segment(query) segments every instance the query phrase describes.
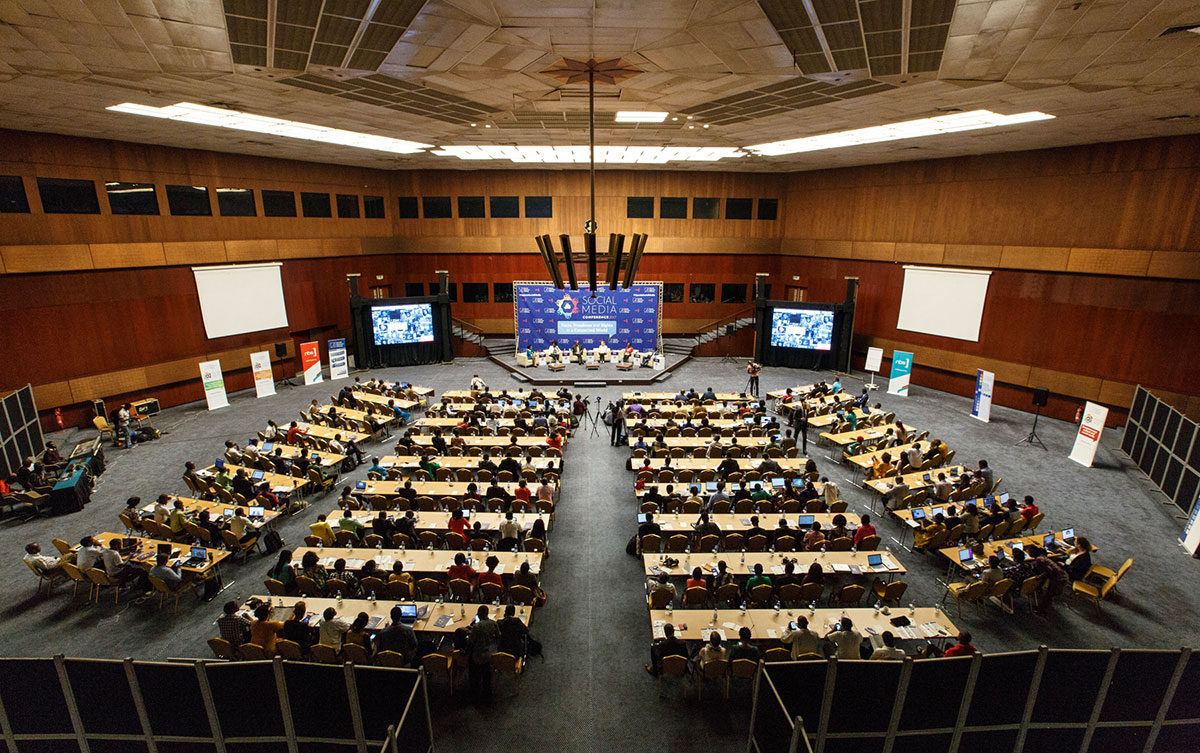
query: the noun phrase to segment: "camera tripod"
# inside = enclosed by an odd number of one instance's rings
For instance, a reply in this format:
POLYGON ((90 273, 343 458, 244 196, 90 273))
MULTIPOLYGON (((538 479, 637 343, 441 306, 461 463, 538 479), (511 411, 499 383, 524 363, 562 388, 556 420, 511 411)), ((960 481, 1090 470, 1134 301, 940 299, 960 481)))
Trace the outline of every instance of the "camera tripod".
POLYGON ((1040 415, 1041 405, 1036 406, 1035 418, 1030 433, 1025 437, 1013 445, 1016 446, 1025 443, 1032 445, 1040 446, 1043 450, 1048 451, 1046 446, 1039 437, 1036 431, 1037 422, 1040 415))

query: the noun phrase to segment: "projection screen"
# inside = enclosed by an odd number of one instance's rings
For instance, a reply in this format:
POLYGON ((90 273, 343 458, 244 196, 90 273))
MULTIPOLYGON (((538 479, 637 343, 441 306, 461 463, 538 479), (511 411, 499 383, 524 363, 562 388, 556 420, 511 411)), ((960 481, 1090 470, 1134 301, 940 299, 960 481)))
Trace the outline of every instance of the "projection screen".
POLYGON ((906 266, 897 327, 898 329, 978 342, 990 271, 982 270, 906 266))
POLYGON ((280 273, 281 263, 254 264, 193 268, 197 291, 206 334, 209 339, 286 327, 288 323, 280 273))

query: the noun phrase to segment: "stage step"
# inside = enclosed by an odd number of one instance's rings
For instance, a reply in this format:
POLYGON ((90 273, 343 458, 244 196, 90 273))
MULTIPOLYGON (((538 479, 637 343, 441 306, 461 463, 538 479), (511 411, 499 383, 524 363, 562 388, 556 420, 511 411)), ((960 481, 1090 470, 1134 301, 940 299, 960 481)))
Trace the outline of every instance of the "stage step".
POLYGON ((690 355, 697 342, 695 337, 674 337, 668 338, 664 337, 662 340, 662 349, 664 353, 668 353, 682 355, 690 355))
POLYGON ((481 344, 488 350, 490 354, 500 357, 509 356, 515 356, 515 338, 490 338, 486 337, 481 339, 481 344))

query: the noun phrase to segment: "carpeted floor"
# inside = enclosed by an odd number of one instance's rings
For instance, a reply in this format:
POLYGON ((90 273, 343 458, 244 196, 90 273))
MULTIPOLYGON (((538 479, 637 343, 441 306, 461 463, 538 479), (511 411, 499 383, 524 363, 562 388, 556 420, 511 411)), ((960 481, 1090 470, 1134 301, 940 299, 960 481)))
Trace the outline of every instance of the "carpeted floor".
MULTIPOLYGON (((737 688, 729 702, 712 693, 700 704, 669 683, 662 698, 643 669, 650 637, 639 562, 623 552, 635 525, 630 473, 623 468, 627 450, 610 447, 605 426, 595 435, 583 427, 567 447, 564 487, 543 582, 551 598, 535 619, 532 632, 546 645, 546 661, 534 660, 516 697, 511 678, 501 678, 498 699, 490 708, 476 710, 437 681, 431 690, 436 738, 440 750, 510 751, 519 746, 554 751, 591 751, 602 747, 690 751, 732 751, 745 744, 749 704, 746 687, 737 688)), ((996 406, 990 425, 969 417, 970 400, 914 387, 911 397, 873 396, 906 422, 943 437, 964 463, 987 458, 1011 494, 1034 494, 1046 515, 1047 530, 1073 526, 1100 548, 1095 560, 1113 567, 1134 556, 1135 567, 1121 584, 1119 597, 1097 616, 1090 606, 1061 604, 1047 616, 966 611, 956 622, 974 633, 976 645, 986 651, 1036 647, 1177 647, 1193 642, 1200 615, 1200 570, 1178 545, 1178 509, 1147 492, 1139 473, 1116 451, 1120 433, 1109 429, 1091 470, 1066 460, 1075 427, 1043 418, 1037 427, 1049 450, 1013 444, 1028 432, 1033 415, 996 406)), ((257 401, 251 391, 231 396, 231 407, 210 413, 200 403, 170 409, 155 420, 165 437, 130 450, 108 450, 109 465, 85 511, 49 520, 0 522, 0 539, 8 556, 0 561, 0 573, 9 585, 0 596, 0 651, 6 656, 66 655, 155 659, 209 656, 205 640, 214 634, 220 601, 260 592, 268 558, 223 567, 228 590, 213 604, 185 597, 176 616, 155 602, 86 605, 61 585, 50 598, 35 596, 32 576, 20 559, 25 542, 38 541, 49 551, 53 536, 74 542, 87 533, 119 529, 117 517, 126 497, 185 491, 180 476, 184 460, 210 464, 229 437, 242 442, 269 419, 289 420, 313 398, 325 400, 336 389, 324 384, 286 389, 274 397, 257 401)), ((383 370, 380 374, 444 390, 463 387, 478 372, 496 388, 521 385, 487 360, 464 359, 450 365, 383 370)), ((909 600, 930 605, 942 597, 945 567, 896 546, 897 524, 885 520, 880 527, 885 543, 908 568, 909 600)), ((740 391, 746 382, 739 365, 697 358, 672 375, 661 389, 692 385, 740 391)), ((839 481, 853 513, 865 511, 868 495, 850 483, 849 473, 809 444, 821 469, 839 481)), ((288 545, 297 544, 318 513, 333 509, 332 494, 278 527, 288 545)), ((768 368, 761 379, 763 391, 815 381, 815 372, 768 368)), ((616 387, 586 392, 607 402, 621 391, 616 387)), ((56 439, 67 449, 82 433, 68 432, 56 439)), ((849 377, 846 388, 858 391, 859 379, 849 377)), ((365 477, 365 467, 349 478, 365 477)))

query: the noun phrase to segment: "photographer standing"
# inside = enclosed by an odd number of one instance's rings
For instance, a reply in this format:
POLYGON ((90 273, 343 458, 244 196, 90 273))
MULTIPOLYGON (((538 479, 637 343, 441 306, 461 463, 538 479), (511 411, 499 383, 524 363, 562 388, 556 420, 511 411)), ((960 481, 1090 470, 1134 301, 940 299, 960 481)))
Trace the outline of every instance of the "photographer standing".
POLYGON ((759 376, 761 372, 762 366, 752 360, 747 363, 746 370, 749 376, 748 387, 748 392, 753 395, 758 396, 759 392, 759 376))

